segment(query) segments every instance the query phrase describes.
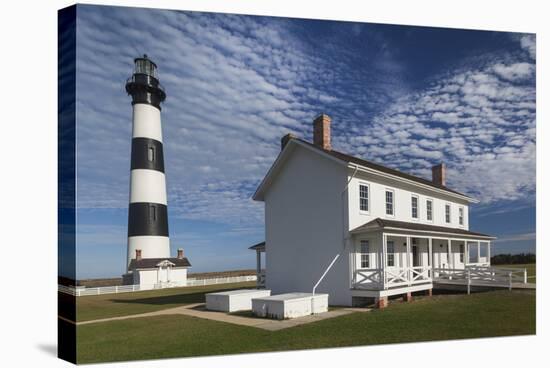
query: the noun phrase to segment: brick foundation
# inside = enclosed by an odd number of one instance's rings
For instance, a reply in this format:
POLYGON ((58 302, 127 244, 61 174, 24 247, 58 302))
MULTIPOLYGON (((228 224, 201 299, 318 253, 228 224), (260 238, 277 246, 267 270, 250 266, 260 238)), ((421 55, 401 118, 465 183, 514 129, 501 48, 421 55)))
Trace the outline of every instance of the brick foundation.
POLYGON ((406 302, 411 302, 412 300, 412 294, 409 292, 403 295, 403 301, 406 302))
POLYGON ((428 297, 432 297, 432 289, 428 289, 427 291, 426 289, 426 294, 428 297))
POLYGON ((388 301, 387 297, 381 297, 376 300, 376 306, 378 309, 382 309, 387 307, 388 303, 388 301))

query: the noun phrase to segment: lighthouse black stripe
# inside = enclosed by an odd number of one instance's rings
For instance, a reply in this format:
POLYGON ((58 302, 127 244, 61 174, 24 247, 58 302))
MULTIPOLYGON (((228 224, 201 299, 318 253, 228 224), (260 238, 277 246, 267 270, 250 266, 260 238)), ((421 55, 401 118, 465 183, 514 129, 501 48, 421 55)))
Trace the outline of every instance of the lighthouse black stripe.
POLYGON ((139 203, 130 203, 129 207, 128 228, 128 236, 168 236, 167 206, 163 204, 138 202, 139 203))
POLYGON ((140 138, 132 138, 131 161, 131 169, 147 169, 159 171, 164 173, 164 165, 163 146, 161 142, 155 139, 138 137, 140 138))

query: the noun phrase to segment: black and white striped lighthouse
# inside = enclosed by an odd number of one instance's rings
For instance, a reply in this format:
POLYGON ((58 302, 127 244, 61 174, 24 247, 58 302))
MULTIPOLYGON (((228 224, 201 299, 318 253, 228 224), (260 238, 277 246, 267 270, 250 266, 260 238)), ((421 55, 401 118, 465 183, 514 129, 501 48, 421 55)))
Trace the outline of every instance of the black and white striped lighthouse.
POLYGON ((141 258, 170 258, 170 250, 167 210, 167 200, 162 137, 161 114, 161 103, 166 99, 166 93, 159 82, 156 64, 145 55, 134 60, 135 66, 133 75, 127 80, 126 87, 127 93, 132 96, 133 118, 130 189, 128 224, 128 239, 127 266, 138 253, 141 258))

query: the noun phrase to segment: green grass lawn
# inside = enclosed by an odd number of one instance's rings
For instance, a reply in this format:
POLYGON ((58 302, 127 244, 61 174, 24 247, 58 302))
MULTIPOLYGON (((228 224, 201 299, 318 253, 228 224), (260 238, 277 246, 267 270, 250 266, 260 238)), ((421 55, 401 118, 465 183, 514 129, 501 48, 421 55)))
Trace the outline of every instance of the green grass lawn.
POLYGON ((531 291, 494 291, 467 295, 443 295, 430 298, 415 299, 412 303, 396 303, 383 310, 374 310, 370 312, 360 312, 278 331, 269 331, 180 315, 133 319, 78 326, 77 332, 78 363, 84 363, 226 354, 364 345, 484 337, 535 334, 535 293, 531 291))
POLYGON ((528 280, 527 278, 528 283, 536 283, 536 264, 532 263, 533 264, 516 264, 500 265, 496 265, 493 267, 502 268, 526 268, 527 270, 528 280))
POLYGON ((83 321, 150 312, 180 306, 186 304, 205 302, 204 294, 208 292, 227 290, 242 288, 253 288, 257 285, 254 282, 239 283, 180 288, 171 288, 147 291, 116 294, 110 294, 94 296, 85 296, 76 298, 77 302, 77 321, 83 321))

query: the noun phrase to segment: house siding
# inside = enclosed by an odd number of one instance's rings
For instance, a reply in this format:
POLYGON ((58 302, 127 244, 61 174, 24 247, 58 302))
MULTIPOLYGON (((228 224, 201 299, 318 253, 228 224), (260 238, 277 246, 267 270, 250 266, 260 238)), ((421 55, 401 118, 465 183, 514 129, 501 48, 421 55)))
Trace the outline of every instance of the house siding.
POLYGON ((452 197, 408 184, 370 174, 358 173, 352 179, 352 171, 347 178, 351 180, 348 192, 349 200, 349 231, 377 218, 411 222, 469 230, 468 202, 458 200, 452 197), (359 187, 361 183, 369 185, 369 209, 368 213, 360 211, 359 200, 359 187), (385 210, 385 192, 387 188, 394 191, 394 216, 387 216, 385 210), (417 195, 419 200, 418 219, 411 218, 411 199, 413 195, 417 195), (433 199, 433 221, 427 221, 426 204, 427 199, 433 199), (445 203, 451 204, 451 224, 445 222, 445 203), (464 226, 459 226, 459 207, 464 207, 464 226))
POLYGON ((334 305, 351 305, 350 278, 350 246, 344 247, 344 238, 347 227, 347 202, 346 195, 342 193, 346 187, 347 167, 303 147, 297 147, 286 163, 284 169, 280 171, 265 196, 266 248, 266 286, 274 294, 290 292, 311 292, 314 286, 335 256, 340 253, 340 257, 317 288, 317 293, 329 293, 329 304, 334 305))

